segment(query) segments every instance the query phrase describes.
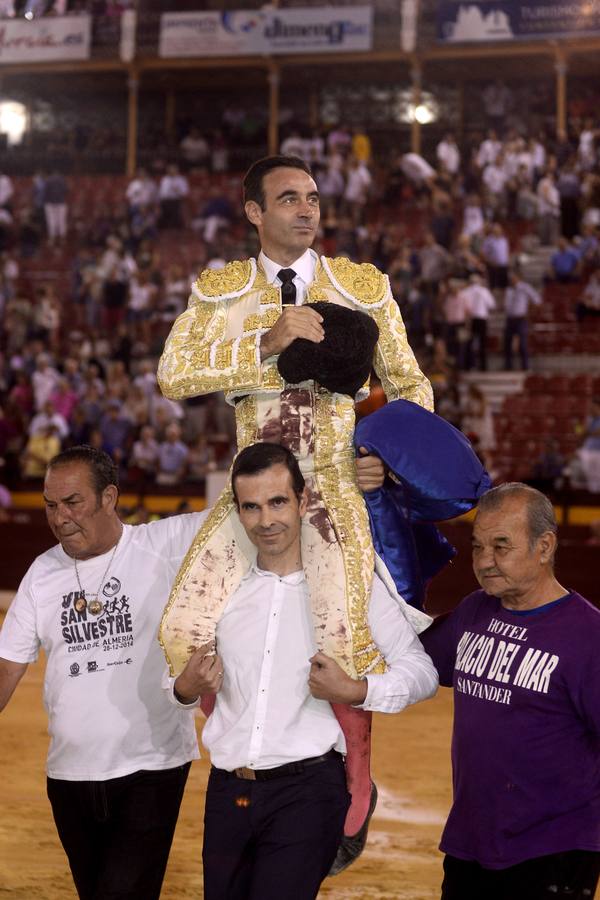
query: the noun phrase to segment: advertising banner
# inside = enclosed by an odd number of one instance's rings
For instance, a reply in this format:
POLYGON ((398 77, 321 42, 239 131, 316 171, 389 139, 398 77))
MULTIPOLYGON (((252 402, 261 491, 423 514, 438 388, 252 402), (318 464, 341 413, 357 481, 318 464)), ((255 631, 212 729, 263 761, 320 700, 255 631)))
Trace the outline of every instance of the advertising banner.
POLYGON ((256 10, 250 11, 168 13, 161 15, 159 57, 240 56, 262 54, 325 53, 369 50, 372 46, 372 8, 367 6, 355 7, 329 7, 256 10))
POLYGON ((462 0, 441 0, 438 4, 438 40, 446 42, 479 42, 573 36, 600 32, 600 3, 595 0, 575 0, 571 2, 559 2, 555 0, 544 0, 522 3, 512 0, 479 0, 473 3, 462 0))
POLYGON ((0 64, 23 62, 31 63, 51 61, 88 59, 90 54, 91 17, 86 15, 37 18, 30 21, 23 18, 15 19, 4 19, 0 21, 0 64))

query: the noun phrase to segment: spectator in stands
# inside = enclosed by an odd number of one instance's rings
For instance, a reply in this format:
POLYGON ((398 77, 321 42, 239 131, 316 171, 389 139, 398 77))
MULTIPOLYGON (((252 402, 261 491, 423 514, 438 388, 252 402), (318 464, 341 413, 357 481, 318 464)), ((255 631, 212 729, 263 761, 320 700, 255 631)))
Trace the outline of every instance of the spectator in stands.
POLYGON ((495 129, 489 129, 487 136, 481 143, 476 154, 476 161, 479 168, 482 172, 489 164, 495 163, 502 150, 502 143, 498 138, 495 129))
POLYGON ((530 478, 526 479, 528 484, 545 493, 551 492, 559 486, 562 477, 565 464, 565 458, 560 452, 558 443, 555 438, 546 438, 541 453, 532 465, 530 478))
POLYGON ((600 175, 596 172, 591 172, 586 175, 584 183, 582 187, 583 199, 585 206, 585 210, 583 216, 583 224, 598 228, 600 225, 600 175))
POLYGON ((450 251, 454 241, 455 219, 452 208, 450 197, 444 194, 436 203, 432 217, 429 224, 430 229, 435 239, 436 243, 448 251, 450 251))
POLYGON ((482 243, 481 252, 487 268, 489 285, 491 290, 504 290, 508 284, 508 272, 510 260, 510 251, 509 242, 500 223, 494 223, 489 229, 482 243))
POLYGON ((159 196, 161 213, 159 223, 160 227, 167 229, 181 229, 183 225, 183 204, 185 199, 189 194, 189 185, 187 177, 181 174, 177 165, 171 163, 160 180, 159 191, 159 196))
POLYGON ((343 125, 339 125, 331 129, 327 137, 327 150, 330 155, 340 154, 344 159, 351 149, 352 141, 352 137, 347 128, 343 125))
POLYGON ((477 364, 480 371, 487 371, 487 325, 490 313, 496 306, 495 298, 479 274, 471 274, 468 285, 462 289, 462 294, 467 300, 470 322, 470 334, 466 351, 466 368, 471 369, 475 363, 475 354, 477 357, 477 364))
POLYGON ((187 171, 207 168, 211 148, 208 143, 197 127, 192 127, 190 131, 183 139, 180 144, 180 151, 184 166, 187 171))
POLYGON ((67 218, 68 212, 67 207, 68 189, 66 181, 63 175, 56 170, 43 181, 43 201, 47 236, 50 244, 60 244, 67 238, 67 218))
POLYGON ((581 237, 576 238, 576 251, 580 257, 582 272, 584 274, 591 269, 597 268, 600 264, 600 242, 598 236, 598 230, 593 224, 583 224, 581 237))
POLYGON ((536 193, 538 205, 538 232, 541 244, 545 246, 550 245, 555 245, 558 237, 560 216, 560 196, 556 186, 554 174, 550 171, 546 171, 538 183, 536 193))
POLYGON ((24 479, 38 479, 44 477, 48 462, 61 450, 61 442, 56 427, 52 422, 48 422, 42 429, 31 434, 21 457, 21 474, 24 479))
POLYGON ((470 194, 466 199, 463 210, 462 236, 467 237, 469 241, 480 236, 484 232, 485 221, 482 208, 482 202, 480 197, 476 194, 470 194))
POLYGON ((418 192, 427 191, 431 189, 436 172, 422 156, 411 152, 402 155, 399 165, 402 171, 405 176, 418 192))
POLYGON ((230 200, 219 185, 214 185, 209 188, 208 198, 201 208, 198 218, 194 219, 192 226, 195 230, 202 230, 203 240, 208 244, 213 245, 218 237, 221 229, 230 227, 234 219, 234 211, 230 200))
POLYGON ((491 218, 502 217, 506 212, 507 201, 506 194, 506 188, 508 176, 504 166, 504 157, 501 152, 495 161, 487 164, 482 174, 482 181, 485 191, 484 197, 487 217, 491 218))
POLYGON ((58 371, 50 363, 50 358, 46 353, 42 353, 37 356, 35 363, 35 369, 32 375, 32 384, 34 397, 34 401, 36 410, 40 411, 48 400, 56 388, 60 377, 58 371))
POLYGON ((40 224, 30 207, 23 207, 18 211, 16 225, 16 239, 21 258, 25 259, 29 259, 36 255, 40 245, 42 236, 40 224))
POLYGON ((478 385, 472 382, 468 385, 466 397, 462 405, 461 428, 464 433, 477 444, 478 449, 482 451, 493 450, 496 444, 492 409, 486 396, 478 385))
POLYGON ((0 256, 0 319, 3 310, 8 302, 15 297, 16 293, 17 283, 20 272, 19 265, 15 256, 5 250, 0 256))
POLYGON ((60 440, 65 440, 69 434, 69 426, 66 418, 63 413, 56 410, 54 404, 51 400, 47 400, 40 411, 34 415, 29 424, 28 432, 30 436, 34 436, 43 432, 46 432, 49 426, 53 426, 60 440))
POLYGON ((130 279, 127 304, 127 321, 132 333, 140 337, 148 344, 150 338, 150 320, 155 304, 157 293, 157 287, 150 279, 148 272, 145 269, 141 269, 130 279))
POLYGON ((111 456, 114 461, 120 466, 126 464, 130 449, 132 430, 130 420, 123 415, 120 401, 113 398, 106 403, 106 410, 100 422, 100 431, 102 443, 102 449, 111 456))
POLYGON ((565 237, 561 237, 558 242, 557 250, 552 256, 550 261, 551 265, 551 276, 560 283, 569 283, 578 280, 580 269, 580 257, 565 237))
POLYGON ((538 292, 514 270, 509 274, 509 286, 506 291, 504 300, 506 318, 504 332, 504 366, 506 370, 513 370, 513 349, 514 337, 518 338, 522 370, 527 370, 529 366, 528 345, 528 313, 530 305, 541 306, 541 298, 538 292))
POLYGON ((591 404, 591 410, 587 420, 584 440, 578 454, 586 481, 588 490, 593 493, 600 493, 600 397, 593 397, 591 404))
POLYGON ((189 291, 189 282, 184 276, 184 271, 182 267, 176 263, 168 267, 162 294, 159 303, 159 320, 166 323, 172 324, 179 314, 185 310, 189 291))
POLYGON ((98 266, 97 275, 101 280, 102 288, 102 301, 104 324, 105 329, 110 333, 116 331, 124 318, 128 293, 129 281, 134 267, 127 257, 121 240, 115 236, 109 236, 107 243, 107 248, 102 257, 98 266))
POLYGON ((578 157, 581 168, 585 170, 589 170, 593 168, 597 160, 595 142, 598 135, 598 131, 594 126, 594 120, 591 118, 587 118, 579 136, 578 157))
POLYGON ((533 189, 533 168, 520 163, 515 180, 515 214, 517 219, 521 221, 532 221, 536 219, 538 211, 538 199, 536 194, 533 189))
POLYGON ((35 337, 39 339, 55 353, 59 351, 59 344, 61 320, 61 306, 51 286, 47 287, 43 286, 38 289, 38 295, 34 310, 33 320, 35 337))
POLYGON ((371 141, 364 127, 354 127, 352 133, 351 152, 355 159, 368 166, 371 162, 372 156, 372 150, 371 141))
POLYGON ((225 138, 221 131, 217 131, 213 136, 210 149, 211 170, 215 173, 223 173, 228 171, 229 167, 229 147, 225 138))
POLYGON ((439 165, 445 169, 451 176, 455 176, 459 173, 461 160, 460 151, 458 147, 453 133, 448 132, 438 144, 436 150, 436 155, 439 165))
POLYGON ((322 169, 315 173, 316 182, 319 189, 321 203, 321 207, 324 221, 329 215, 334 215, 339 211, 340 203, 344 190, 345 183, 343 173, 336 165, 332 165, 329 159, 327 165, 322 169))
POLYGON ((130 479, 137 483, 142 482, 141 487, 145 487, 154 481, 158 469, 159 459, 159 445, 155 437, 155 431, 150 425, 144 425, 140 430, 139 437, 133 444, 128 474, 130 479))
POLYGON ((560 200, 561 235, 570 241, 579 233, 580 211, 581 183, 579 175, 573 162, 569 160, 561 169, 558 176, 557 184, 560 200))
POLYGON ((176 401, 171 400, 163 396, 156 385, 154 391, 149 400, 150 416, 150 424, 155 428, 158 440, 162 441, 166 439, 166 431, 170 424, 182 422, 184 416, 184 412, 181 404, 176 401))
POLYGON ((425 234, 424 242, 418 253, 422 287, 427 296, 433 301, 437 295, 439 283, 451 272, 452 258, 446 249, 436 242, 434 234, 430 231, 425 234))
POLYGON ((454 254, 452 275, 455 277, 466 281, 473 275, 486 276, 486 269, 485 265, 481 259, 471 248, 471 242, 467 234, 462 234, 459 239, 457 248, 454 254))
POLYGON ((173 422, 166 427, 165 440, 161 442, 159 447, 158 468, 156 479, 157 484, 164 485, 173 485, 181 483, 185 478, 188 463, 189 453, 188 447, 181 441, 181 428, 177 423, 173 422))
POLYGON ((443 300, 443 308, 445 325, 444 332, 445 345, 447 353, 454 361, 458 369, 465 369, 465 354, 468 338, 468 326, 470 310, 468 299, 463 290, 464 283, 456 279, 449 279, 445 289, 443 300))
POLYGON ((133 384, 140 387, 150 402, 156 396, 160 396, 157 392, 157 387, 156 368, 152 360, 148 359, 144 359, 139 363, 138 373, 134 376, 133 384))
POLYGON ((310 136, 306 138, 305 145, 305 153, 308 164, 316 170, 322 168, 325 163, 326 158, 325 149, 325 139, 321 130, 317 128, 312 130, 310 136))
POLYGON ((113 397, 123 401, 128 397, 131 387, 131 380, 123 361, 115 359, 113 359, 107 364, 106 381, 106 398, 113 397))
POLYGON ((9 392, 9 400, 21 411, 23 416, 29 421, 34 411, 34 406, 33 391, 29 374, 23 370, 18 370, 15 374, 15 382, 9 392))
POLYGON ((129 388, 122 405, 122 415, 129 419, 136 431, 142 427, 148 424, 150 417, 150 408, 148 398, 139 384, 132 384, 129 388))
POLYGON ((299 129, 293 128, 288 136, 281 142, 280 153, 285 156, 296 156, 305 159, 306 155, 306 145, 299 129))
POLYGON ((67 378, 63 376, 59 379, 56 389, 51 395, 50 402, 57 413, 63 416, 66 422, 70 421, 73 411, 79 400, 78 394, 71 386, 67 378))
POLYGON ((343 196, 345 213, 349 216, 354 226, 357 227, 364 224, 365 209, 372 181, 371 175, 366 164, 351 156, 346 171, 346 182, 343 196))
POLYGON ((79 361, 73 356, 69 356, 64 359, 62 369, 62 373, 70 388, 76 392, 78 396, 81 394, 81 390, 83 379, 79 361))
POLYGON ((14 189, 12 179, 2 171, 0 171, 0 209, 8 211, 10 214, 12 207, 12 198, 14 193, 14 189))
POLYGON ((138 169, 136 176, 128 183, 125 195, 129 204, 129 214, 131 218, 141 210, 156 203, 157 195, 156 184, 145 169, 138 169))
POLYGON ((101 392, 96 385, 92 384, 87 384, 83 391, 81 399, 78 408, 80 415, 78 415, 84 425, 89 429, 96 427, 103 414, 104 410, 101 392))
POLYGON ((595 270, 592 273, 578 301, 576 308, 576 313, 577 321, 581 322, 587 317, 596 317, 600 316, 600 270, 595 270))
POLYGON ((188 459, 187 480, 193 482, 204 483, 209 472, 214 471, 217 467, 214 448, 208 442, 206 435, 199 434, 189 449, 188 459))
POLYGON ((482 97, 485 113, 490 123, 495 130, 500 130, 504 124, 507 115, 513 104, 514 97, 513 93, 503 81, 496 79, 493 83, 489 84, 482 92, 482 97))

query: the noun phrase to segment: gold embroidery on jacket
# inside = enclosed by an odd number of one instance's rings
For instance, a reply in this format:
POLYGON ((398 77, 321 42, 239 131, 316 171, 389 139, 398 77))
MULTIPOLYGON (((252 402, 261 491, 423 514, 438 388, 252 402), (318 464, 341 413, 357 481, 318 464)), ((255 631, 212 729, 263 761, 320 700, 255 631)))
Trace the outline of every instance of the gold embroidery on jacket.
POLYGON ((206 269, 202 271, 196 282, 197 289, 207 297, 217 297, 241 292, 251 279, 252 273, 252 265, 250 260, 231 261, 222 269, 215 270, 211 269, 206 269))

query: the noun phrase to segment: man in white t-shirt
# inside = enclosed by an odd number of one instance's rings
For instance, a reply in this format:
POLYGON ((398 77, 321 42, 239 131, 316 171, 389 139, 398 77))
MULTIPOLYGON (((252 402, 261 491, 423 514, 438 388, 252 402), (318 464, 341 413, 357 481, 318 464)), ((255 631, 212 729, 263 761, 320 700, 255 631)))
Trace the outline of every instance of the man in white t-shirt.
POLYGON ((156 637, 159 619, 180 564, 204 516, 194 513, 138 526, 123 525, 117 514, 118 470, 108 455, 90 447, 74 447, 56 456, 49 464, 43 489, 49 526, 59 543, 35 559, 23 579, 0 633, 0 710, 4 708, 29 665, 43 648, 47 658, 43 698, 49 717, 48 792, 59 836, 66 852, 79 896, 83 900, 158 900, 190 762, 199 756, 193 716, 171 704, 163 691, 164 658, 156 637))
POLYGON ((257 551, 256 561, 228 600, 216 628, 216 648, 206 645, 198 649, 172 684, 173 701, 183 706, 217 696, 203 732, 203 741, 213 761, 206 796, 203 858, 205 900, 232 900, 236 898, 314 900, 336 856, 349 803, 343 759, 347 743, 331 703, 392 713, 435 694, 437 677, 397 596, 395 600, 379 578, 374 577, 367 614, 373 637, 386 659, 386 672, 353 679, 331 657, 318 651, 301 551, 301 525, 308 508, 308 491, 295 454, 281 445, 266 442, 247 446, 236 457, 231 478, 237 513, 246 535, 257 551))

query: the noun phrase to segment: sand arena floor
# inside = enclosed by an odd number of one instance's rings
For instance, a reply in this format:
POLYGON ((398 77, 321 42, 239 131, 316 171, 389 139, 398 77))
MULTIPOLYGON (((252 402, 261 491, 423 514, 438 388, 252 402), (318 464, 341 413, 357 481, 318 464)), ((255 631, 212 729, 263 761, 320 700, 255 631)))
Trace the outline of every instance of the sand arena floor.
MULTIPOLYGON (((442 688, 435 699, 418 705, 397 716, 375 715, 373 734, 373 772, 381 796, 372 822, 366 852, 349 870, 324 884, 318 897, 328 900, 438 900, 442 858, 436 847, 450 801, 449 745, 452 709, 451 692, 442 688)), ((45 793, 44 763, 47 745, 46 719, 41 700, 43 665, 42 661, 30 667, 0 719, 0 758, 3 762, 0 795, 0 897, 12 900, 72 900, 76 898, 65 857, 57 837, 45 793)), ((201 848, 203 801, 208 768, 206 759, 193 764, 182 807, 162 893, 163 900, 199 900, 202 896, 201 848)))
MULTIPOLYGON (((436 846, 450 799, 450 774, 448 752, 451 715, 451 692, 443 690, 434 700, 420 704, 398 716, 375 715, 373 771, 381 799, 372 822, 367 850, 357 863, 346 872, 325 882, 319 896, 328 900, 434 900, 439 897, 441 858, 436 846)), ((45 791, 44 763, 47 745, 46 719, 41 700, 43 662, 30 667, 0 719, 0 757, 3 771, 0 792, 0 897, 12 900, 71 900, 76 897, 63 851, 56 835, 45 791)), ((208 769, 207 760, 194 763, 184 799, 162 893, 163 900, 197 900, 202 897, 201 846, 204 793, 208 769)))

